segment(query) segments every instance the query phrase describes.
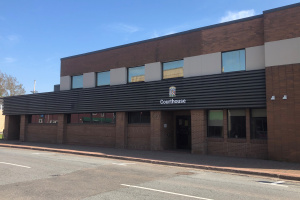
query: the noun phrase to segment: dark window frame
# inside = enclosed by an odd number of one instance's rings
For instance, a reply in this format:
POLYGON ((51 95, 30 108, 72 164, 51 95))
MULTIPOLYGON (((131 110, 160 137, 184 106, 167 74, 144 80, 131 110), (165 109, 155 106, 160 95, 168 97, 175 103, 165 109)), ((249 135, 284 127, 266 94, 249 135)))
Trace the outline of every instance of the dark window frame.
POLYGON ((181 68, 184 68, 184 59, 177 59, 179 60, 174 60, 165 62, 161 62, 161 74, 162 72, 161 76, 162 80, 174 79, 179 78, 184 78, 184 73, 182 77, 167 78, 164 78, 164 63, 174 62, 179 61, 183 61, 183 67, 181 68))
POLYGON ((71 76, 71 89, 73 90, 78 89, 82 89, 83 87, 83 74, 79 75, 77 75, 71 76), (77 77, 75 76, 82 76, 82 87, 77 88, 73 88, 73 77, 77 77))
POLYGON ((110 70, 107 71, 97 72, 96 73, 96 81, 95 79, 96 83, 95 82, 96 87, 110 86, 110 83, 105 85, 98 85, 98 73, 100 73, 109 72, 109 76, 110 74, 110 70))
POLYGON ((222 109, 208 109, 207 111, 206 109, 207 123, 207 132, 206 137, 209 138, 224 138, 224 110, 222 109), (209 136, 209 124, 208 126, 209 120, 209 111, 210 111, 212 110, 218 110, 222 111, 222 119, 223 117, 222 122, 222 129, 221 136, 209 136))
POLYGON ((246 126, 247 122, 247 112, 246 108, 240 108, 242 109, 236 108, 232 109, 227 109, 227 138, 232 139, 246 139, 247 137, 247 124, 246 126), (245 112, 245 137, 231 137, 231 134, 229 128, 229 110, 244 110, 245 112))
POLYGON ((58 116, 57 116, 57 120, 56 118, 54 123, 53 120, 53 118, 51 123, 50 122, 46 123, 45 120, 46 116, 45 118, 46 115, 51 116, 52 116, 51 119, 55 115, 59 115, 57 114, 33 114, 31 115, 27 115, 27 122, 28 124, 57 124, 58 122, 58 116), (41 123, 37 122, 33 122, 32 120, 32 116, 34 115, 39 116, 43 115, 43 117, 39 117, 39 121, 41 119, 44 121, 41 123))
POLYGON ((144 81, 130 82, 129 81, 129 69, 134 68, 140 67, 144 67, 145 72, 144 75, 145 78, 146 69, 145 71, 145 65, 141 65, 141 66, 130 67, 126 68, 127 72, 127 83, 129 84, 133 84, 143 82, 145 82, 145 79, 144 81))
POLYGON ((67 116, 67 124, 116 124, 116 112, 89 112, 87 113, 72 113, 66 114, 67 116), (106 114, 109 113, 113 114, 113 117, 111 122, 103 123, 104 122, 95 121, 93 120, 94 116, 93 118, 93 113, 104 113, 104 118, 106 118, 106 114), (72 123, 72 115, 81 115, 79 114, 84 115, 89 115, 89 121, 84 121, 86 122, 79 123, 79 118, 78 116, 78 121, 76 123, 72 123))
POLYGON ((226 51, 222 51, 221 54, 221 71, 222 75, 224 73, 228 73, 237 72, 246 71, 247 68, 246 63, 247 58, 246 55, 246 48, 240 48, 242 49, 238 49, 226 51), (236 51, 241 51, 239 50, 244 50, 245 52, 245 69, 243 70, 234 71, 226 72, 223 71, 224 67, 223 69, 223 59, 222 57, 223 53, 233 52, 236 51))
MULTIPOLYGON (((128 112, 127 114, 128 120, 128 124, 150 124, 151 122, 151 112, 149 111, 135 111, 133 112, 128 112), (139 120, 138 122, 133 122, 132 119, 134 116, 130 116, 133 115, 135 113, 141 113, 139 112, 144 112, 149 113, 149 121, 148 123, 148 119, 147 122, 143 122, 143 119, 142 120, 141 114, 139 120)), ((147 118, 144 119, 144 120, 147 119, 147 118)), ((148 116, 147 114, 146 116, 148 116)))
POLYGON ((251 108, 250 111, 250 139, 253 140, 253 139, 256 140, 267 140, 268 138, 268 134, 267 119, 267 109, 265 108, 251 108), (265 109, 266 111, 266 117, 254 117, 257 118, 265 118, 266 122, 266 128, 265 126, 266 130, 266 134, 265 138, 261 138, 261 137, 259 138, 255 137, 255 136, 252 124, 252 110, 254 109, 265 109))

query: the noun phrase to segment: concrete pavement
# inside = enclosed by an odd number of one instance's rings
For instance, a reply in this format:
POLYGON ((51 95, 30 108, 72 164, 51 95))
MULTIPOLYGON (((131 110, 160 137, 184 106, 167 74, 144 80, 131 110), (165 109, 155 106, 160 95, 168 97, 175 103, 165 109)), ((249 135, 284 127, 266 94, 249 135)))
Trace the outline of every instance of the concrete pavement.
POLYGON ((133 150, 85 146, 58 144, 51 144, 37 143, 13 141, 6 141, 2 140, 0 143, 0 147, 5 147, 41 150, 45 151, 67 153, 90 156, 111 158, 115 159, 128 160, 138 162, 142 162, 165 165, 184 167, 227 172, 243 174, 248 174, 272 177, 290 180, 295 180, 300 181, 300 163, 293 163, 265 160, 245 158, 215 156, 191 154, 187 152, 179 151, 151 151, 133 150))

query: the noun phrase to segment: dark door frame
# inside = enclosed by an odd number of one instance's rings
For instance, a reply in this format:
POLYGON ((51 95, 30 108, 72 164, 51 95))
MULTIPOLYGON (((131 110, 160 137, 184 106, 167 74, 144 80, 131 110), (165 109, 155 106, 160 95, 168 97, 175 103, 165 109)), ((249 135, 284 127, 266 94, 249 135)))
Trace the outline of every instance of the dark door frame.
POLYGON ((191 150, 191 116, 189 115, 177 115, 175 119, 176 140, 176 149, 182 149, 191 150), (187 122, 187 127, 186 125, 187 122))

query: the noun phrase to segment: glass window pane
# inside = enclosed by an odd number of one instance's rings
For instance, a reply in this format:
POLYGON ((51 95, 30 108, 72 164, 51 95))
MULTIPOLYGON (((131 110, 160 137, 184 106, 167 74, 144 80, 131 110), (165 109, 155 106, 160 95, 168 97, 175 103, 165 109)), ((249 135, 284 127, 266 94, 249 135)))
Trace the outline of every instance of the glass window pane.
POLYGON ((180 60, 176 61, 163 63, 163 79, 174 78, 179 77, 183 77, 183 68, 184 62, 183 60, 180 60))
POLYGON ((74 124, 83 123, 90 123, 91 121, 91 114, 89 113, 82 113, 84 114, 80 113, 82 114, 70 114, 70 123, 76 123, 74 124))
POLYGON ((115 123, 116 119, 116 114, 114 113, 105 113, 106 123, 115 123))
POLYGON ((240 109, 242 110, 228 110, 228 137, 231 138, 246 138, 246 114, 245 109, 240 109))
POLYGON ((77 123, 90 123, 91 121, 91 114, 89 113, 84 113, 82 114, 78 114, 78 115, 79 122, 77 123))
POLYGON ((46 114, 44 116, 44 122, 42 123, 57 123, 58 119, 58 115, 54 115, 50 114, 52 115, 46 114))
POLYGON ((128 115, 128 122, 129 124, 134 123, 150 123, 150 112, 148 111, 141 111, 139 112, 129 112, 128 115))
POLYGON ((83 75, 78 75, 80 76, 72 76, 72 89, 81 88, 83 88, 83 75))
POLYGON ((245 50, 236 50, 238 51, 234 51, 226 52, 222 53, 222 71, 225 72, 229 72, 245 70, 245 50))
POLYGON ((34 115, 28 116, 28 123, 57 123, 58 121, 58 115, 52 114, 45 114, 40 115, 34 115))
POLYGON ((43 115, 32 115, 31 118, 31 123, 44 123, 42 122, 43 120, 43 115))
POLYGON ((251 138, 254 139, 267 139, 267 114, 266 109, 251 109, 251 138))
POLYGON ((97 86, 108 85, 110 85, 110 71, 106 71, 108 72, 101 72, 97 73, 97 86))
POLYGON ((209 110, 208 113, 208 131, 207 136, 210 137, 222 137, 223 135, 223 110, 209 110))
POLYGON ((128 68, 128 83, 133 82, 140 82, 145 80, 145 67, 143 66, 138 67, 128 68))
POLYGON ((115 113, 92 113, 92 122, 95 123, 115 123, 115 113))
POLYGON ((145 112, 141 112, 141 123, 150 123, 150 112, 148 111, 143 111, 145 112))

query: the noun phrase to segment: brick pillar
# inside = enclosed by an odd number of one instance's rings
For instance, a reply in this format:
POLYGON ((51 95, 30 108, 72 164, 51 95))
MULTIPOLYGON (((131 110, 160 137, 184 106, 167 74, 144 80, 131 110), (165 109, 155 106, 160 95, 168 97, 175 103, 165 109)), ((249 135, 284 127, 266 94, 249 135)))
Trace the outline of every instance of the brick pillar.
POLYGON ((57 131, 57 142, 58 144, 62 144, 64 141, 64 135, 66 127, 67 119, 67 115, 63 114, 58 114, 58 118, 57 131))
POLYGON ((228 126, 227 111, 228 113, 227 109, 223 109, 223 130, 224 138, 224 142, 227 143, 228 135, 228 126))
POLYGON ((116 148, 123 148, 121 149, 127 148, 127 126, 128 122, 127 113, 125 112, 117 112, 116 115, 116 148))
POLYGON ((227 109, 223 109, 223 127, 224 141, 224 145, 223 143, 224 147, 223 148, 225 152, 224 151, 224 155, 228 155, 228 142, 227 144, 228 136, 228 114, 227 116, 228 111, 227 109))
POLYGON ((162 150, 161 139, 161 135, 162 129, 161 131, 162 123, 162 111, 151 111, 150 116, 151 114, 151 134, 150 138, 151 144, 151 150, 162 150))
POLYGON ((246 110, 246 138, 247 144, 250 144, 251 137, 250 134, 251 136, 250 127, 250 110, 248 107, 246 110))
POLYGON ((28 119, 27 115, 21 115, 20 124, 20 141, 23 141, 21 142, 25 141, 27 129, 28 119))
POLYGON ((206 143, 207 128, 206 111, 204 110, 191 110, 191 128, 192 142, 191 140, 192 146, 192 153, 203 154, 207 154, 207 141, 206 143))
POLYGON ((6 115, 5 118, 5 124, 3 134, 4 139, 7 140, 8 136, 9 124, 9 118, 10 120, 9 115, 6 115))

